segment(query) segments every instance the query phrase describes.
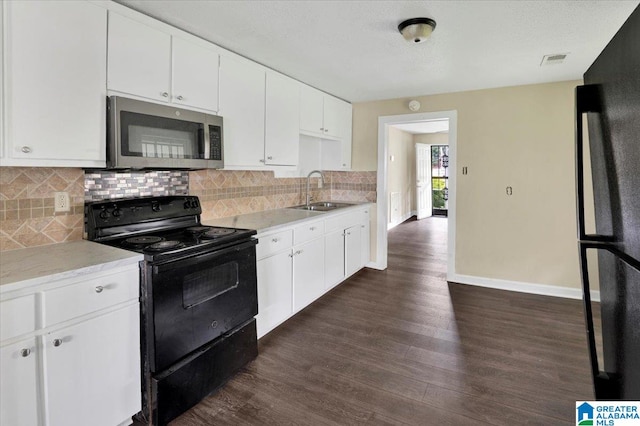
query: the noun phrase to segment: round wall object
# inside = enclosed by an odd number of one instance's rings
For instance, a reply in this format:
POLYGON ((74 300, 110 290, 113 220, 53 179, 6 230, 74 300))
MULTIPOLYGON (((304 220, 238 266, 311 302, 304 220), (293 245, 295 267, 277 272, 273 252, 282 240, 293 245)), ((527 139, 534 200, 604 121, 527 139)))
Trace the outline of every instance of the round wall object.
POLYGON ((419 110, 421 106, 420 102, 416 100, 411 100, 408 105, 409 109, 414 112, 419 110))

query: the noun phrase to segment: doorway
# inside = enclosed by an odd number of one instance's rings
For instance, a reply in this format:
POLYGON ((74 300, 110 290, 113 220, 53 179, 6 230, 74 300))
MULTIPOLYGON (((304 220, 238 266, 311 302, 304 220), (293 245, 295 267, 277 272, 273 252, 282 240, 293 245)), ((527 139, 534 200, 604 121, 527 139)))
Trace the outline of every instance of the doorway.
POLYGON ((394 116, 381 116, 378 120, 378 160, 377 183, 377 207, 376 211, 377 217, 375 256, 375 268, 380 269, 386 269, 388 250, 387 228, 389 213, 390 194, 388 184, 389 156, 389 128, 393 126, 426 122, 447 121, 449 129, 447 136, 448 147, 447 206, 447 215, 449 219, 447 237, 447 279, 455 274, 455 210, 456 202, 455 179, 457 124, 457 111, 441 111, 437 112, 398 115, 394 116))
POLYGON ((433 216, 447 216, 448 211, 449 185, 448 180, 449 158, 449 145, 431 145, 431 183, 432 213, 433 216))

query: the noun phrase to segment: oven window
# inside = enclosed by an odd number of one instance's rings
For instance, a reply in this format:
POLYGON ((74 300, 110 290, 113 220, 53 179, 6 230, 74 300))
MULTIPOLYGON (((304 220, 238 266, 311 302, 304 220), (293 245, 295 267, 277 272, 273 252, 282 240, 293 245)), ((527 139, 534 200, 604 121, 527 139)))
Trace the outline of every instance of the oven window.
POLYGON ((203 147, 204 130, 202 124, 187 121, 122 111, 121 116, 121 129, 122 153, 126 156, 160 158, 193 159, 204 158, 203 147))
POLYGON ((187 309, 194 306, 212 299, 224 293, 237 287, 239 282, 239 270, 237 262, 229 262, 215 267, 197 271, 188 274, 184 277, 183 286, 183 307, 187 309))

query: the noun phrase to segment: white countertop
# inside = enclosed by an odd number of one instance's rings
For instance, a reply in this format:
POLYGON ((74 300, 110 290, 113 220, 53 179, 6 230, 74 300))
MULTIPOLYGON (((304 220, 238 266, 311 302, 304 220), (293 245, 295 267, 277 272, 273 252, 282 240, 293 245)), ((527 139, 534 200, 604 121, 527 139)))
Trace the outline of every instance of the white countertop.
POLYGON ((137 263, 144 257, 140 254, 93 242, 83 240, 79 241, 13 250, 0 253, 0 292, 5 292, 28 286, 43 284, 55 280, 65 279, 84 274, 98 272, 118 267, 137 263))
POLYGON ((270 210, 204 221, 205 225, 246 229, 254 229, 260 234, 272 231, 282 227, 313 218, 318 219, 349 211, 350 209, 357 208, 371 203, 360 203, 326 212, 301 210, 288 208, 270 210))

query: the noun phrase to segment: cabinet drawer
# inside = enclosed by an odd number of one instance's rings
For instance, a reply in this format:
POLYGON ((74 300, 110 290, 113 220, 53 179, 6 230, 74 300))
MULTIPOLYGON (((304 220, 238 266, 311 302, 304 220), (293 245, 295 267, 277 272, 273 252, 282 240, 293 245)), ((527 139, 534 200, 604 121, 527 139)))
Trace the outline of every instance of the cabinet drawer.
POLYGON ((290 248, 293 244, 293 230, 288 230, 259 237, 258 244, 256 247, 256 251, 257 259, 260 259, 285 249, 290 248))
POLYGON ((305 224, 294 229, 294 243, 299 244, 320 237, 324 234, 325 227, 323 221, 318 221, 305 224))
POLYGON ((45 327, 99 310, 130 300, 137 299, 139 295, 139 271, 137 268, 109 275, 91 278, 78 283, 44 292, 44 305, 43 322, 45 327))
POLYGON ((325 227, 327 232, 339 229, 345 229, 361 222, 363 213, 359 210, 351 211, 351 212, 332 217, 325 220, 325 227))
POLYGON ((2 341, 27 333, 34 331, 36 328, 35 299, 35 295, 30 295, 4 301, 0 303, 0 340, 2 341))

